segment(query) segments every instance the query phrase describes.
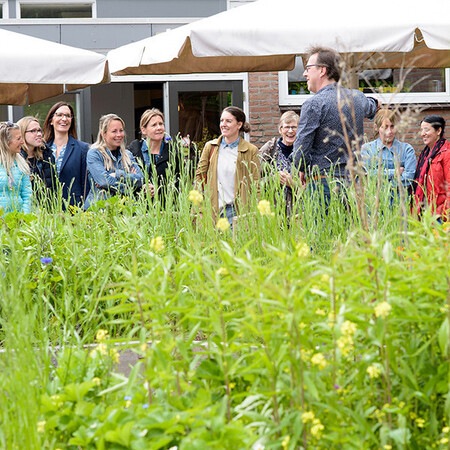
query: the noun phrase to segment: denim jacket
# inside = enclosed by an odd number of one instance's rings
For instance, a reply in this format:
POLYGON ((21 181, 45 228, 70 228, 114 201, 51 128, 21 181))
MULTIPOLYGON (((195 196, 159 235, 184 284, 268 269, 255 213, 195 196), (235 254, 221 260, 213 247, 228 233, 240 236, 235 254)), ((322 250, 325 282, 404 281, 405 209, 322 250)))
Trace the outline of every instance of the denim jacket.
POLYGON ((417 162, 414 149, 410 144, 398 141, 395 137, 391 149, 381 143, 380 137, 374 141, 364 144, 361 149, 361 154, 364 164, 371 173, 376 173, 378 165, 380 152, 381 154, 381 160, 384 174, 391 182, 393 186, 396 186, 396 165, 405 168, 401 176, 401 182, 407 188, 413 180, 417 162))
POLYGON ((109 171, 105 169, 104 159, 100 151, 96 148, 92 148, 88 151, 87 158, 88 181, 90 186, 90 191, 84 204, 85 211, 95 202, 101 200, 105 200, 116 194, 126 195, 141 187, 144 181, 144 177, 132 154, 127 149, 126 151, 131 161, 135 173, 131 172, 126 172, 123 167, 121 154, 120 152, 117 160, 107 148, 107 151, 113 162, 113 168, 109 171))

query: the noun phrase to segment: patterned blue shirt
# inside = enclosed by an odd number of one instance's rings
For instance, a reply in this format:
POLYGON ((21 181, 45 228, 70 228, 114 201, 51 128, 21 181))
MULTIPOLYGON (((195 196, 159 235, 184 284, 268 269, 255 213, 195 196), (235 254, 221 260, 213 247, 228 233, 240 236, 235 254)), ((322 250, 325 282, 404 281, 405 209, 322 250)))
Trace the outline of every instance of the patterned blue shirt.
POLYGON ((410 144, 398 141, 395 137, 391 149, 382 143, 380 138, 363 145, 361 149, 361 157, 367 169, 372 172, 376 172, 381 152, 381 160, 384 174, 391 182, 395 187, 397 183, 396 170, 396 166, 403 167, 404 171, 401 175, 401 182, 405 187, 409 186, 414 178, 417 162, 415 152, 413 148, 410 144))
MULTIPOLYGON (((322 88, 313 96, 305 101, 301 109, 301 113, 294 149, 294 165, 309 176, 314 166, 323 174, 327 174, 333 169, 336 175, 341 176, 346 174, 345 168, 348 158, 348 152, 343 134, 343 129, 338 107, 338 90, 341 99, 342 111, 345 120, 347 133, 351 142, 355 140, 355 129, 357 137, 361 142, 364 130, 363 123, 365 116, 372 119, 377 109, 378 103, 376 99, 365 96, 361 91, 342 88, 335 82, 322 88), (356 120, 354 124, 353 113, 356 120)), ((353 151, 357 148, 353 144, 353 151)))
POLYGON ((66 145, 63 146, 58 157, 56 159, 56 155, 57 147, 55 143, 54 142, 51 146, 51 150, 52 150, 55 156, 55 157, 56 168, 58 176, 60 175, 61 167, 64 156, 66 149, 66 145))

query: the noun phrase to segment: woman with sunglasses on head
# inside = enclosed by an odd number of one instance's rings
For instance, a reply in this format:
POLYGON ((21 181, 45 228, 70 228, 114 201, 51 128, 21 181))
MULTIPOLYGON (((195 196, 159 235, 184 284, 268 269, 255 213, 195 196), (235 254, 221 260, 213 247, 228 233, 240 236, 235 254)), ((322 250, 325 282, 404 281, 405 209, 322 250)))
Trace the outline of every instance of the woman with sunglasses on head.
POLYGON ((24 142, 22 146, 21 154, 28 164, 30 168, 30 177, 33 189, 33 193, 39 204, 46 198, 51 201, 57 189, 57 182, 55 162, 55 158, 52 150, 44 144, 42 137, 43 132, 37 118, 30 116, 27 116, 17 121, 21 131, 21 135, 24 142), (46 191, 42 190, 41 185, 45 187, 46 191))
POLYGON ((282 185, 286 203, 286 215, 290 216, 293 205, 293 194, 294 182, 291 174, 293 159, 293 147, 296 137, 299 120, 299 116, 293 111, 286 111, 280 118, 278 128, 280 137, 276 136, 263 145, 258 153, 261 161, 261 170, 263 179, 272 175, 274 170, 277 172, 280 180, 280 184, 282 185))
POLYGON ((100 200, 106 200, 112 196, 117 195, 131 195, 136 190, 141 188, 144 181, 144 177, 131 152, 126 149, 124 141, 125 137, 125 125, 122 119, 118 116, 114 114, 108 114, 101 117, 99 123, 99 130, 96 142, 91 147, 88 153, 87 159, 88 177, 91 188, 84 205, 85 211, 94 203, 100 200))
POLYGON ((9 122, 0 122, 0 208, 3 214, 15 211, 26 213, 31 213, 31 202, 32 192, 29 174, 30 172, 28 165, 20 153, 23 142, 19 125, 9 122))
POLYGON ((62 187, 62 199, 72 205, 76 205, 81 206, 89 191, 89 187, 87 183, 86 176, 87 171, 86 164, 86 158, 89 148, 88 144, 77 139, 74 112, 72 106, 65 102, 57 102, 50 110, 44 122, 43 133, 43 141, 52 149, 55 158, 57 175, 62 187))
POLYGON ((165 139, 165 126, 163 113, 158 108, 152 108, 145 111, 142 115, 140 121, 140 126, 142 139, 136 139, 129 144, 127 148, 132 153, 136 160, 148 173, 150 182, 148 188, 152 197, 155 195, 155 186, 158 186, 160 196, 163 201, 167 192, 170 174, 174 175, 174 187, 178 190, 182 155, 176 149, 170 138, 165 139))

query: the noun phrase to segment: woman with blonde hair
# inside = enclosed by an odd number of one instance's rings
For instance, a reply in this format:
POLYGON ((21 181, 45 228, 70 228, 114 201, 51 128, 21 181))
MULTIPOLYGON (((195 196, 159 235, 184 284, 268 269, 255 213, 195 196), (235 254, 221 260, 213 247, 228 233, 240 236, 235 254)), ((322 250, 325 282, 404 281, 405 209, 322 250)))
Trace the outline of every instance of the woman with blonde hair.
POLYGON ((98 135, 97 139, 88 152, 87 159, 88 180, 91 188, 84 205, 85 210, 98 200, 104 200, 116 195, 122 195, 131 194, 142 186, 144 179, 143 175, 131 152, 127 151, 124 144, 125 134, 125 125, 122 119, 118 116, 114 114, 108 114, 100 118, 98 135))
POLYGON ((279 136, 274 137, 263 145, 259 151, 259 155, 261 163, 261 170, 263 178, 269 177, 273 171, 277 172, 282 186, 286 204, 286 216, 291 215, 293 204, 293 194, 294 182, 291 174, 293 161, 293 147, 296 137, 299 120, 299 116, 293 111, 286 111, 280 118, 278 126, 279 136))
POLYGON ((378 137, 374 140, 363 145, 361 149, 361 155, 363 162, 367 169, 373 173, 377 172, 378 165, 381 163, 381 167, 384 175, 394 188, 393 193, 397 192, 397 176, 408 191, 413 181, 417 163, 414 149, 409 143, 401 142, 396 138, 396 128, 398 120, 398 114, 393 110, 382 108, 376 114, 374 120, 375 131, 378 137))
POLYGON ((53 152, 43 141, 42 135, 43 131, 37 118, 30 116, 26 116, 18 121, 23 141, 21 152, 22 157, 27 161, 30 169, 30 177, 34 195, 39 203, 46 197, 50 200, 56 192, 57 188, 57 180, 55 162, 55 158, 53 152), (46 191, 41 190, 40 184, 46 187, 46 191))
POLYGON ((170 137, 165 137, 165 127, 163 114, 158 108, 152 108, 146 110, 142 115, 140 121, 140 128, 142 139, 136 139, 129 144, 128 148, 138 162, 148 173, 150 182, 149 187, 152 198, 155 192, 154 187, 156 184, 159 188, 166 189, 168 182, 168 176, 170 172, 175 178, 175 186, 177 189, 181 165, 181 153, 177 152, 170 137))
POLYGON ((32 192, 29 174, 30 172, 28 165, 20 154, 22 146, 24 142, 21 135, 19 125, 11 122, 0 122, 0 208, 3 214, 15 211, 26 213, 31 213, 31 202, 32 192))

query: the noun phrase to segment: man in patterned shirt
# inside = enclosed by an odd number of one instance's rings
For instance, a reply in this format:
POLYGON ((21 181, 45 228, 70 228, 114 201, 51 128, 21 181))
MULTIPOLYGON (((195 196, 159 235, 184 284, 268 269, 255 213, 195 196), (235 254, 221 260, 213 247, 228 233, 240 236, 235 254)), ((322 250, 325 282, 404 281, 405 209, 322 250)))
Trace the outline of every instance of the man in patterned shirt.
POLYGON ((331 48, 313 47, 308 54, 309 58, 303 74, 306 78, 309 91, 316 94, 305 101, 301 109, 300 120, 294 145, 294 163, 300 172, 300 178, 304 185, 308 179, 308 188, 312 193, 322 184, 326 207, 329 205, 330 193, 327 177, 331 174, 337 182, 344 181, 348 176, 347 164, 350 151, 354 152, 360 146, 363 135, 363 122, 365 117, 372 118, 380 106, 377 100, 366 96, 360 91, 343 88, 338 82, 341 76, 341 63, 339 54, 331 48), (351 144, 351 149, 347 149, 347 142, 351 144))

